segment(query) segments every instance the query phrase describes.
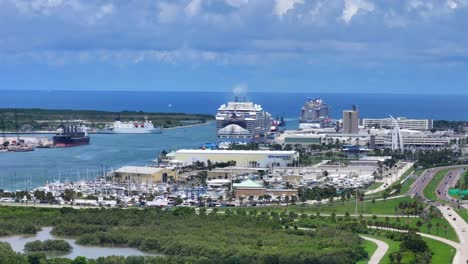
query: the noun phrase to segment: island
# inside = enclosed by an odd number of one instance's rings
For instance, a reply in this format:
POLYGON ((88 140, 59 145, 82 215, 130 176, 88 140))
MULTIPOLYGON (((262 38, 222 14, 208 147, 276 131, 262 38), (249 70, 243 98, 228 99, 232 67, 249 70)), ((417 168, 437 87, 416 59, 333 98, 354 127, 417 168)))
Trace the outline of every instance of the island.
POLYGON ((26 132, 49 131, 55 131, 60 124, 65 123, 80 123, 89 127, 92 132, 103 128, 107 125, 118 119, 122 121, 142 121, 146 118, 156 126, 163 128, 167 128, 188 125, 194 125, 203 124, 215 119, 213 115, 205 114, 169 113, 163 113, 136 111, 122 111, 118 112, 91 110, 77 110, 63 109, 62 110, 33 108, 23 109, 2 108, 0 111, 0 131, 7 132, 26 132))

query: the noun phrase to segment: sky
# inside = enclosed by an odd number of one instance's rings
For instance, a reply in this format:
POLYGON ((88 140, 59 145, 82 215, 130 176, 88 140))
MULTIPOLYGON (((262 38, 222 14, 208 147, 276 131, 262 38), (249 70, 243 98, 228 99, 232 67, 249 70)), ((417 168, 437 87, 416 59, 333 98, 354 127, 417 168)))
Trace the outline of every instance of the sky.
POLYGON ((239 89, 256 92, 382 93, 438 94, 443 93, 468 94, 468 0, 220 0, 0 0, 0 90, 138 90, 161 91, 229 91, 239 89))

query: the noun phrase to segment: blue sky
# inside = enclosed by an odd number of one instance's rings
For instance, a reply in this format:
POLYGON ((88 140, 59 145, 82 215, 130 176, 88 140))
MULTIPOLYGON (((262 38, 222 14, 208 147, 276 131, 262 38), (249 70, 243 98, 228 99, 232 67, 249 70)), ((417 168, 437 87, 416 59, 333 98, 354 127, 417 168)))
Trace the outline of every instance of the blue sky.
POLYGON ((0 0, 0 90, 94 90, 229 91, 234 89, 246 91, 348 93, 468 93, 468 0, 199 0, 126 0, 104 1, 80 0, 0 0))

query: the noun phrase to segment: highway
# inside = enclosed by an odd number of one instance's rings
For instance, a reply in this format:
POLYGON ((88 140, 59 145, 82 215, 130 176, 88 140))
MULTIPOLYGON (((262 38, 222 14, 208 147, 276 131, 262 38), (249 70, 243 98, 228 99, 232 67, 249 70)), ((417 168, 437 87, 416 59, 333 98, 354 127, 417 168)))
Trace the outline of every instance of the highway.
MULTIPOLYGON (((463 170, 461 166, 448 166, 446 167, 440 167, 426 170, 417 178, 409 192, 412 195, 419 195, 426 199, 423 192, 428 183, 434 176, 438 172, 445 169, 451 169, 445 176, 436 189, 438 199, 444 200, 449 202, 453 205, 458 206, 456 203, 452 202, 452 198, 447 194, 450 187, 455 185, 463 170)), ((453 263, 465 264, 468 263, 468 225, 453 209, 450 205, 444 205, 436 202, 434 204, 442 213, 444 217, 454 229, 460 242, 456 245, 457 252, 453 261, 453 263)))

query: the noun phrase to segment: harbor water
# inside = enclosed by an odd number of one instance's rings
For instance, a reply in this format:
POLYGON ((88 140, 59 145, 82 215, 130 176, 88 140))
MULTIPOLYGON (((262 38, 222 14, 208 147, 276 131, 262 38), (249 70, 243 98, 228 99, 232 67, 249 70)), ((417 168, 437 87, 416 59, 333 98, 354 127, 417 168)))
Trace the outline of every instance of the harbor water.
POLYGON ((0 241, 9 243, 14 251, 24 253, 24 244, 37 240, 43 241, 50 240, 62 239, 68 242, 73 248, 71 252, 61 254, 57 252, 45 254, 49 257, 74 258, 80 256, 86 256, 86 258, 93 259, 115 255, 122 256, 156 256, 159 254, 152 254, 143 252, 133 248, 121 247, 111 247, 89 246, 85 246, 77 244, 75 239, 57 237, 51 234, 52 227, 45 227, 35 235, 24 236, 20 235, 12 236, 0 237, 0 241))
MULTIPOLYGON (((143 134, 139 135, 127 134, 91 134, 91 145, 68 148, 43 149, 39 148, 30 152, 10 152, 0 153, 0 188, 12 191, 29 189, 44 185, 47 181, 64 180, 76 181, 82 179, 92 179, 104 171, 108 171, 124 165, 149 165, 162 150, 169 151, 182 148, 195 148, 207 142, 213 142, 215 138, 215 128, 213 123, 206 125, 165 130, 162 134, 143 134)), ((43 137, 52 137, 52 135, 37 135, 43 137)))

